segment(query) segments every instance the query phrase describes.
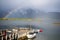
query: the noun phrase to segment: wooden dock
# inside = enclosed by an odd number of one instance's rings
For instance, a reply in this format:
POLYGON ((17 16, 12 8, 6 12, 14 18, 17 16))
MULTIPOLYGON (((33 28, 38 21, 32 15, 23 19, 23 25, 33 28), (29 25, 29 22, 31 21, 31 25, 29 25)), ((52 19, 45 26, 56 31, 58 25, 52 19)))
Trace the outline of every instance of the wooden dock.
MULTIPOLYGON (((16 39, 18 40, 25 40, 26 39, 27 40, 27 36, 26 36, 27 34, 30 30, 26 28, 21 28, 21 29, 19 29, 18 31, 12 31, 13 34, 10 34, 8 35, 9 36, 9 40, 14 40, 14 35, 15 35, 15 37, 17 37, 16 39), (13 38, 11 38, 11 35, 13 38), (18 36, 18 37, 17 36, 18 36)), ((0 36, 2 36, 2 38, 1 38, 3 40, 3 35, 0 35, 0 36)), ((8 40, 7 38, 7 35, 5 36, 6 37, 6 40, 8 40)), ((15 30, 17 30, 16 28, 15 30)))

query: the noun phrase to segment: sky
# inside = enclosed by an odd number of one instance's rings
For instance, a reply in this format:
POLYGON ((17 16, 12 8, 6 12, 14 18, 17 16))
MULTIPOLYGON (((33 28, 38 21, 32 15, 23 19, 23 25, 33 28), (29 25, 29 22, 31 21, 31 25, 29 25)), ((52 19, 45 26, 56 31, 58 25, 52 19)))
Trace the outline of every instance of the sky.
POLYGON ((14 10, 17 10, 19 8, 26 8, 24 7, 31 8, 35 8, 41 10, 45 12, 60 12, 60 0, 0 0, 0 14, 1 16, 0 17, 4 17, 5 16, 8 14, 10 14, 8 13, 14 10))

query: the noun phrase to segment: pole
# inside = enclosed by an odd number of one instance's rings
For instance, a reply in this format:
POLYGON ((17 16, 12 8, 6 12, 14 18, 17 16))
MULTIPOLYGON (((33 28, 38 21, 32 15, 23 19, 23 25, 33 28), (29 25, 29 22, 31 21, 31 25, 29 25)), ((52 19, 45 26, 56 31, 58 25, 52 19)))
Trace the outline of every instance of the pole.
POLYGON ((6 40, 7 40, 7 34, 6 36, 6 40))
POLYGON ((3 36, 2 35, 2 40, 3 40, 3 36))
POLYGON ((13 39, 11 37, 11 33, 9 36, 10 40, 13 39))
POLYGON ((3 40, 3 36, 1 31, 1 40, 3 40))

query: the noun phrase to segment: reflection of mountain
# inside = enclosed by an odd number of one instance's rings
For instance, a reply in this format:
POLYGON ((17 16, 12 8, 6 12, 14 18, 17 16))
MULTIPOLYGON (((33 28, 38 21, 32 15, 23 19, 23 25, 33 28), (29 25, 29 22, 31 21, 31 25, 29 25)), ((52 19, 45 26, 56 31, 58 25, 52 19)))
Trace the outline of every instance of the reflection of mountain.
POLYGON ((10 13, 12 14, 9 14, 5 17, 8 18, 31 18, 38 17, 42 17, 44 14, 45 13, 37 9, 27 8, 20 8, 22 9, 18 9, 12 12, 10 13))
MULTIPOLYGON (((18 28, 22 27, 20 28, 30 28, 30 25, 0 25, 0 29, 9 29, 18 28)), ((39 29, 40 28, 34 25, 31 25, 31 28, 35 29, 39 29)))
POLYGON ((11 27, 7 25, 0 25, 0 29, 11 29, 15 27, 11 27))

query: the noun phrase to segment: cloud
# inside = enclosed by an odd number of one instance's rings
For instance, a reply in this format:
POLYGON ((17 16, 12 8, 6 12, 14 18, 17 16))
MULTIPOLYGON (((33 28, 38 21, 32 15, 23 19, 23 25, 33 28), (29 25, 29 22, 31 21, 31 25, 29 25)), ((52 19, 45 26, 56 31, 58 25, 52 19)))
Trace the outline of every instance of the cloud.
POLYGON ((48 12, 49 11, 58 11, 60 9, 58 7, 60 2, 58 1, 60 0, 2 0, 1 2, 2 8, 13 8, 22 7, 26 7, 37 8, 48 12))

